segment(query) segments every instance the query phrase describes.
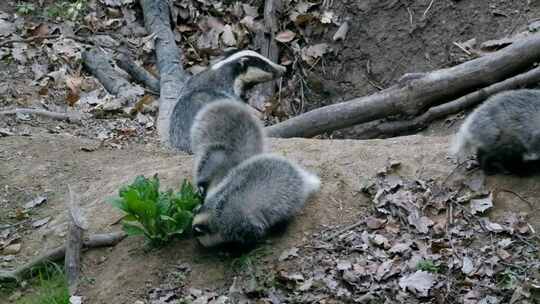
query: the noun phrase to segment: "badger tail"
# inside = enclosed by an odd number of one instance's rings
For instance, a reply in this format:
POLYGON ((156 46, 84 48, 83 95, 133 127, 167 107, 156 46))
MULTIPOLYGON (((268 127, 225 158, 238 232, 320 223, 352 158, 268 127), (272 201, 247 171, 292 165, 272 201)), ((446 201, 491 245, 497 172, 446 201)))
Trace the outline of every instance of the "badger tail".
POLYGON ((463 161, 474 152, 474 139, 470 131, 469 125, 471 120, 467 119, 463 124, 452 140, 449 150, 449 154, 457 158, 458 161, 463 161))
POLYGON ((303 190, 306 196, 309 196, 319 191, 321 186, 321 182, 319 177, 318 176, 303 169, 300 170, 304 184, 304 190, 303 190))

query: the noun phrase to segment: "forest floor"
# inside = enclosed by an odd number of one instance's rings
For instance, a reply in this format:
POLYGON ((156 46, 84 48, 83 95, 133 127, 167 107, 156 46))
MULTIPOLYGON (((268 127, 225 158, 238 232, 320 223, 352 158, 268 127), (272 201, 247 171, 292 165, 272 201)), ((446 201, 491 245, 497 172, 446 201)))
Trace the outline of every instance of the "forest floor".
MULTIPOLYGON (((449 140, 463 114, 433 124, 419 136, 367 141, 337 140, 355 138, 355 127, 322 136, 323 140, 272 140, 272 148, 321 175, 323 189, 289 227, 252 252, 236 256, 201 249, 193 240, 182 240, 158 251, 145 251, 142 239, 128 238, 114 248, 88 251, 83 257, 83 295, 86 303, 223 303, 469 303, 538 303, 540 283, 538 245, 540 184, 538 178, 485 177, 477 171, 457 170, 446 154, 449 140)), ((156 72, 153 38, 144 30, 141 8, 131 0, 75 1, 62 2, 45 0, 40 3, 4 0, 0 4, 0 108, 29 107, 86 114, 81 125, 21 114, 0 117, 0 225, 17 224, 7 229, 0 228, 0 269, 15 267, 64 241, 66 228, 65 199, 68 183, 81 193, 83 207, 91 222, 91 233, 118 230, 121 215, 105 203, 105 199, 138 175, 158 173, 167 187, 177 186, 183 177, 191 177, 191 156, 163 151, 159 146, 155 126, 157 96, 146 90, 137 113, 126 107, 102 111, 109 97, 97 80, 84 71, 80 58, 82 50, 92 44, 109 52, 127 52, 149 70, 156 72), (37 36, 47 38, 3 44, 8 40, 37 36), (24 208, 31 201, 36 206, 24 208)), ((472 59, 475 55, 456 46, 503 39, 533 26, 540 16, 540 5, 534 1, 474 0, 453 0, 367 1, 286 2, 289 8, 280 15, 279 22, 283 35, 280 62, 288 67, 277 104, 261 111, 267 125, 322 106, 369 94, 393 85, 406 72, 423 72, 450 66, 472 59), (343 42, 331 39, 341 23, 349 22, 349 31, 343 42)), ((263 1, 226 1, 178 0, 173 2, 177 44, 185 51, 185 68, 193 74, 207 66, 219 51, 228 46, 254 48, 249 30, 261 15, 263 1), (235 43, 225 38, 224 24, 230 24, 235 43)), ((14 302, 34 289, 31 284, 23 287, 0 286, 0 303, 14 302)))

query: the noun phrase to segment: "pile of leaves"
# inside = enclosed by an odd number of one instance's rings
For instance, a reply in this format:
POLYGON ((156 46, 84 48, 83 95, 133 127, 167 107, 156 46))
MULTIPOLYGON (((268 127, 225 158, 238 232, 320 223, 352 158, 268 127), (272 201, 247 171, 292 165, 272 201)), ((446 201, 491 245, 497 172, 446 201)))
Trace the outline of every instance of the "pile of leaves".
POLYGON ((174 193, 171 189, 165 192, 159 192, 159 180, 156 174, 151 178, 147 178, 143 176, 138 176, 132 184, 122 187, 119 191, 119 197, 111 199, 111 204, 125 212, 126 216, 123 219, 123 229, 129 235, 144 235, 152 246, 159 246, 168 242, 174 237, 185 235, 191 226, 193 215, 192 210, 201 203, 201 198, 198 193, 190 183, 186 180, 183 181, 180 191, 174 193))
MULTIPOLYGON (((492 206, 493 193, 486 192, 478 181, 466 181, 472 188, 457 187, 452 191, 432 181, 406 179, 390 172, 396 168, 389 168, 363 189, 373 202, 372 211, 351 226, 335 227, 313 234, 309 241, 301 246, 288 249, 281 253, 274 268, 257 271, 257 267, 265 267, 262 263, 240 273, 229 290, 213 291, 186 289, 182 291, 176 290, 177 298, 186 299, 200 303, 253 303, 257 300, 263 303, 479 303, 487 304, 504 303, 534 303, 540 293, 540 261, 538 257, 538 238, 530 225, 518 214, 510 212, 499 222, 492 222, 486 214, 492 206)), ((154 294, 155 303, 163 303, 154 294)), ((174 293, 161 290, 161 295, 174 293)))

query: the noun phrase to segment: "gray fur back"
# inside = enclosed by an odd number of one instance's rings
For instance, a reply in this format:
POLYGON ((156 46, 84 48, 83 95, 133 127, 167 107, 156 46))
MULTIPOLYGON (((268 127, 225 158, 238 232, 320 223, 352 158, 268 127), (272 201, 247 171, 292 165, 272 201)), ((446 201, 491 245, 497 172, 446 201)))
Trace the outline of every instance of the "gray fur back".
POLYGON ((207 70, 195 75, 189 79, 173 109, 170 117, 169 134, 169 141, 172 148, 183 151, 190 152, 190 137, 189 133, 195 116, 204 106, 214 101, 226 98, 236 98, 233 89, 234 77, 226 70, 221 70, 215 71, 211 70, 207 70))
POLYGON ((231 98, 216 100, 202 109, 195 118, 191 131, 191 144, 192 150, 195 154, 206 146, 211 145, 220 144, 235 152, 231 161, 239 163, 239 161, 244 160, 256 154, 262 153, 263 149, 263 128, 262 124, 251 112, 247 105, 243 104, 240 100, 231 98))
POLYGON ((204 170, 204 178, 213 177, 209 181, 213 184, 217 184, 230 169, 238 165, 243 161, 255 155, 262 153, 264 149, 264 143, 263 126, 259 119, 252 114, 248 106, 242 103, 239 99, 229 98, 214 101, 203 108, 196 116, 190 132, 192 150, 195 155, 195 179, 198 183, 198 174, 204 170), (209 160, 211 154, 217 146, 224 152, 224 160, 219 159, 219 164, 215 164, 216 160, 209 160))
POLYGON ((248 242, 261 237, 274 225, 286 221, 295 215, 304 205, 309 196, 319 190, 319 179, 285 158, 269 154, 263 154, 253 157, 234 168, 218 186, 210 191, 204 204, 205 208, 216 209, 216 215, 211 224, 215 230, 221 231, 222 235, 230 241, 248 242))
MULTIPOLYGON (((540 128, 540 90, 514 90, 497 94, 490 98, 470 115, 463 124, 459 132, 454 151, 469 148, 473 150, 479 147, 486 148, 498 147, 501 137, 517 145, 521 145, 526 149, 530 148, 528 143, 532 141, 532 137, 540 128)), ((464 151, 467 152, 477 152, 475 151, 464 151)))

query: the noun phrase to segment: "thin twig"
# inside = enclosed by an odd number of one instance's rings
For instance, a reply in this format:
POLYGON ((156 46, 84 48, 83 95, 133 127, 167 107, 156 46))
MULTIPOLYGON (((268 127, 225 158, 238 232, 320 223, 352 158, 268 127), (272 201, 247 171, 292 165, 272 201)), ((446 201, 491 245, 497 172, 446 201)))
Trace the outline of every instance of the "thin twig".
POLYGON ((435 0, 431 0, 427 8, 424 12, 423 15, 423 17, 424 19, 431 8, 435 0))
POLYGON ((498 189, 499 192, 504 192, 512 194, 518 198, 522 201, 526 203, 533 211, 534 209, 533 204, 529 201, 524 198, 515 192, 507 189, 498 189))
POLYGON ((55 39, 61 37, 61 35, 45 35, 43 36, 34 36, 27 38, 22 38, 7 40, 0 43, 0 47, 3 47, 10 44, 17 43, 27 43, 32 42, 36 40, 45 39, 55 39))
MULTIPOLYGON (((0 271, 0 281, 11 281, 13 280, 18 281, 24 278, 34 268, 45 263, 62 259, 65 255, 66 247, 65 245, 61 245, 35 258, 29 262, 11 271, 0 271)), ((84 240, 83 245, 85 249, 92 248, 114 246, 124 239, 127 235, 123 232, 112 232, 114 233, 100 234, 93 235, 84 240)))
POLYGON ((53 112, 45 110, 40 109, 18 108, 16 109, 6 110, 0 111, 0 115, 28 114, 34 115, 38 115, 46 117, 57 120, 62 120, 67 121, 73 123, 79 124, 82 122, 82 118, 80 114, 76 113, 67 113, 53 112))
POLYGON ((457 42, 453 42, 453 44, 463 51, 465 53, 470 56, 473 54, 469 51, 467 49, 457 42))
POLYGON ((339 236, 344 233, 351 230, 356 228, 360 226, 364 223, 364 221, 360 221, 356 223, 348 226, 325 238, 329 240, 339 236))

